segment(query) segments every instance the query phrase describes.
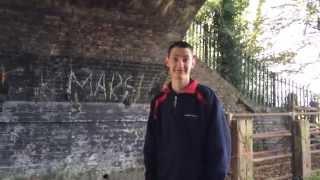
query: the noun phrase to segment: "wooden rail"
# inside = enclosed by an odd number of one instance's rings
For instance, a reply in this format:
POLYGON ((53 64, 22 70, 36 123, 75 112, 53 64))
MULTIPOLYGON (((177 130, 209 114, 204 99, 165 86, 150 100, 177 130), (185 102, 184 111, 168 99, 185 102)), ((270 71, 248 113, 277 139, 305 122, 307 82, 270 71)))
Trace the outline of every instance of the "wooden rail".
POLYGON ((292 153, 285 153, 287 154, 276 155, 265 157, 257 158, 253 159, 253 162, 260 162, 264 161, 277 159, 282 158, 292 157, 292 153))
POLYGON ((310 147, 312 149, 317 149, 318 146, 320 150, 320 143, 314 143, 316 144, 311 144, 310 147))
MULTIPOLYGON (((273 116, 286 116, 293 117, 301 115, 320 115, 320 112, 281 112, 277 113, 239 113, 233 114, 235 113, 229 113, 229 116, 234 117, 256 117, 273 116)), ((234 119, 232 118, 232 120, 236 120, 234 119)))
POLYGON ((291 136, 291 132, 287 130, 282 130, 280 131, 275 131, 271 132, 259 133, 253 135, 253 138, 258 139, 270 138, 279 137, 286 137, 291 136))
POLYGON ((320 148, 317 148, 320 144, 311 144, 310 142, 315 139, 312 135, 320 135, 320 128, 316 128, 310 127, 310 117, 319 116, 320 112, 296 112, 293 109, 291 112, 269 113, 250 113, 228 114, 229 122, 231 123, 233 139, 232 140, 233 144, 232 146, 233 150, 232 163, 233 172, 232 180, 253 180, 254 176, 253 174, 254 168, 258 168, 260 171, 264 168, 271 168, 280 164, 290 163, 290 167, 292 168, 292 174, 287 174, 291 172, 283 173, 286 174, 276 177, 269 177, 274 180, 288 179, 294 177, 298 177, 303 179, 311 175, 311 154, 320 153, 320 148), (281 130, 258 133, 253 133, 253 122, 256 117, 265 117, 260 119, 264 122, 270 121, 275 121, 280 118, 272 118, 275 117, 285 117, 283 119, 290 122, 290 130, 281 130), (253 140, 260 139, 280 138, 282 137, 290 137, 292 145, 288 148, 276 149, 256 152, 253 152, 253 140), (261 166, 254 167, 254 163, 261 163, 261 166), (280 159, 286 158, 285 162, 280 159))
POLYGON ((316 149, 318 150, 311 150, 311 153, 314 154, 320 153, 320 149, 316 149))
POLYGON ((311 128, 310 130, 310 134, 315 135, 320 135, 320 128, 311 128))
POLYGON ((258 167, 255 166, 255 169, 259 169, 258 170, 260 169, 269 168, 271 167, 271 168, 276 166, 280 166, 286 164, 291 164, 291 162, 289 161, 285 162, 274 163, 265 165, 256 166, 258 167))
POLYGON ((253 152, 253 156, 255 157, 260 156, 264 156, 262 157, 266 156, 269 156, 277 154, 280 154, 289 153, 289 150, 287 149, 278 149, 274 150, 269 150, 263 151, 253 152))

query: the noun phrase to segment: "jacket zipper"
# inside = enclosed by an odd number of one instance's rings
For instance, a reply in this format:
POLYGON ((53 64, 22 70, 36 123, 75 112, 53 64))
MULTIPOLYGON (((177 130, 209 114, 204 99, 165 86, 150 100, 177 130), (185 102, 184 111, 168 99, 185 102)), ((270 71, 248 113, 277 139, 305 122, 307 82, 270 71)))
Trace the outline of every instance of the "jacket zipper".
POLYGON ((174 119, 176 120, 176 114, 177 100, 177 95, 174 95, 173 104, 173 114, 172 114, 174 119))
POLYGON ((174 98, 174 102, 173 103, 174 109, 176 109, 177 101, 177 96, 175 94, 174 98))

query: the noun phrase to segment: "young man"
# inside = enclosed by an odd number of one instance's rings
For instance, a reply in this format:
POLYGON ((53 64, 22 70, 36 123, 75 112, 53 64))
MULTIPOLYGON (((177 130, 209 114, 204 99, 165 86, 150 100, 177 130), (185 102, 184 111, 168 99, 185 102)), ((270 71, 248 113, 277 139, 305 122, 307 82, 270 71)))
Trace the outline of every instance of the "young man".
POLYGON ((168 69, 171 78, 171 82, 164 86, 160 94, 153 99, 147 126, 144 149, 145 167, 145 180, 224 180, 229 169, 230 157, 230 132, 229 127, 225 119, 223 109, 219 101, 213 91, 209 88, 191 79, 190 74, 196 63, 193 54, 192 46, 183 41, 179 41, 172 44, 169 48, 165 63, 168 69))

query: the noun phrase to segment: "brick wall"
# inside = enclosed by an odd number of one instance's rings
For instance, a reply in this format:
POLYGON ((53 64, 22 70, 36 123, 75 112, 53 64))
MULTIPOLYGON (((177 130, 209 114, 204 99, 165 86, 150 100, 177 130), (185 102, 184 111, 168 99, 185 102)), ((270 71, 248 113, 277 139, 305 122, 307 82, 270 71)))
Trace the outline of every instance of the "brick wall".
POLYGON ((119 102, 128 105, 135 103, 146 103, 150 101, 151 97, 155 95, 155 90, 160 88, 166 76, 163 65, 149 62, 151 60, 147 58, 137 57, 121 57, 121 60, 115 57, 105 57, 101 59, 60 56, 53 56, 47 57, 26 53, 9 51, 11 52, 0 52, 0 70, 1 74, 0 94, 8 100, 23 101, 57 101, 61 102, 65 101, 96 102, 119 102))
POLYGON ((88 57, 96 57, 128 55, 153 57, 153 60, 157 60, 162 59, 167 47, 170 42, 181 38, 186 31, 194 16, 197 11, 205 0, 190 0, 176 1, 172 0, 154 1, 137 0, 133 1, 126 0, 122 1, 112 0, 107 1, 99 0, 40 0, 26 1, 2 0, 0 3, 0 49, 10 49, 44 55, 62 55, 88 57))
POLYGON ((124 105, 113 103, 85 103, 81 104, 82 108, 80 112, 72 112, 72 103, 62 102, 23 102, 11 101, 4 104, 4 112, 1 117, 1 146, 0 177, 14 177, 35 175, 44 176, 52 173, 56 174, 80 174, 89 171, 94 171, 99 178, 113 171, 119 171, 124 169, 142 167, 142 155, 143 139, 148 106, 144 105, 131 105, 130 108, 124 108, 124 105))
MULTIPOLYGON (((59 56, 44 57, 26 53, 11 52, 1 52, 0 59, 1 75, 0 96, 2 97, 0 117, 1 139, 0 149, 1 153, 0 162, 0 178, 16 178, 20 176, 31 177, 36 175, 40 178, 59 176, 66 178, 68 174, 74 174, 74 179, 78 179, 81 174, 87 172, 94 173, 93 179, 117 171, 121 171, 126 169, 142 167, 142 151, 145 128, 151 98, 156 94, 166 77, 162 64, 150 63, 148 59, 143 60, 132 57, 123 57, 121 61, 110 57, 102 59, 74 58, 59 56)), ((141 171, 137 176, 141 177, 141 171)), ((114 177, 120 176, 114 173, 114 177)))

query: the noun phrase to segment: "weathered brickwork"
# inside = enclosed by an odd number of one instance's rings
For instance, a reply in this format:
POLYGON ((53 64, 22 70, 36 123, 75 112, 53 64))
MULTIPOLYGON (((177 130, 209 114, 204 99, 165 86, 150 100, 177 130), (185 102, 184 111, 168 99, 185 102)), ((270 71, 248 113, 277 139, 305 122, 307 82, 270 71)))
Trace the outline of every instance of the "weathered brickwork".
POLYGON ((5 99, 1 103, 0 123, 1 135, 0 179, 5 177, 12 179, 21 176, 29 177, 36 175, 45 177, 52 172, 72 174, 76 175, 85 172, 95 172, 95 178, 108 174, 114 171, 120 171, 130 168, 142 168, 142 151, 146 120, 148 115, 149 102, 163 83, 166 77, 163 65, 149 62, 131 57, 123 57, 121 61, 111 57, 99 59, 74 58, 59 56, 44 57, 26 53, 8 52, 2 51, 0 57, 1 76, 0 95, 5 99))
POLYGON ((4 111, 1 116, 1 145, 0 178, 7 177, 12 177, 20 175, 45 175, 58 170, 65 171, 71 170, 69 173, 82 173, 86 171, 95 171, 97 175, 101 178, 104 174, 108 174, 113 171, 119 171, 124 169, 142 167, 142 151, 148 105, 132 105, 128 108, 124 108, 124 104, 114 103, 83 103, 81 112, 72 112, 72 103, 62 102, 29 102, 11 101, 4 104, 4 111))
POLYGON ((158 1, 130 0, 120 1, 113 0, 109 1, 94 0, 96 1, 79 0, 75 1, 49 0, 37 0, 26 2, 18 1, 4 0, 0 2, 0 49, 10 49, 44 55, 68 55, 96 57, 115 55, 126 55, 145 56, 152 57, 156 60, 162 59, 165 53, 165 49, 171 41, 177 40, 182 38, 195 14, 205 0, 188 0, 178 1, 170 0, 158 1))
POLYGON ((100 102, 119 102, 128 105, 136 103, 148 103, 157 92, 162 85, 166 77, 163 65, 154 63, 148 63, 141 61, 141 58, 128 57, 124 57, 120 60, 110 57, 106 57, 102 59, 95 59, 75 58, 59 56, 44 57, 28 54, 19 53, 11 54, 0 52, 1 81, 0 90, 2 96, 6 96, 6 100, 25 101, 45 101, 100 102))

